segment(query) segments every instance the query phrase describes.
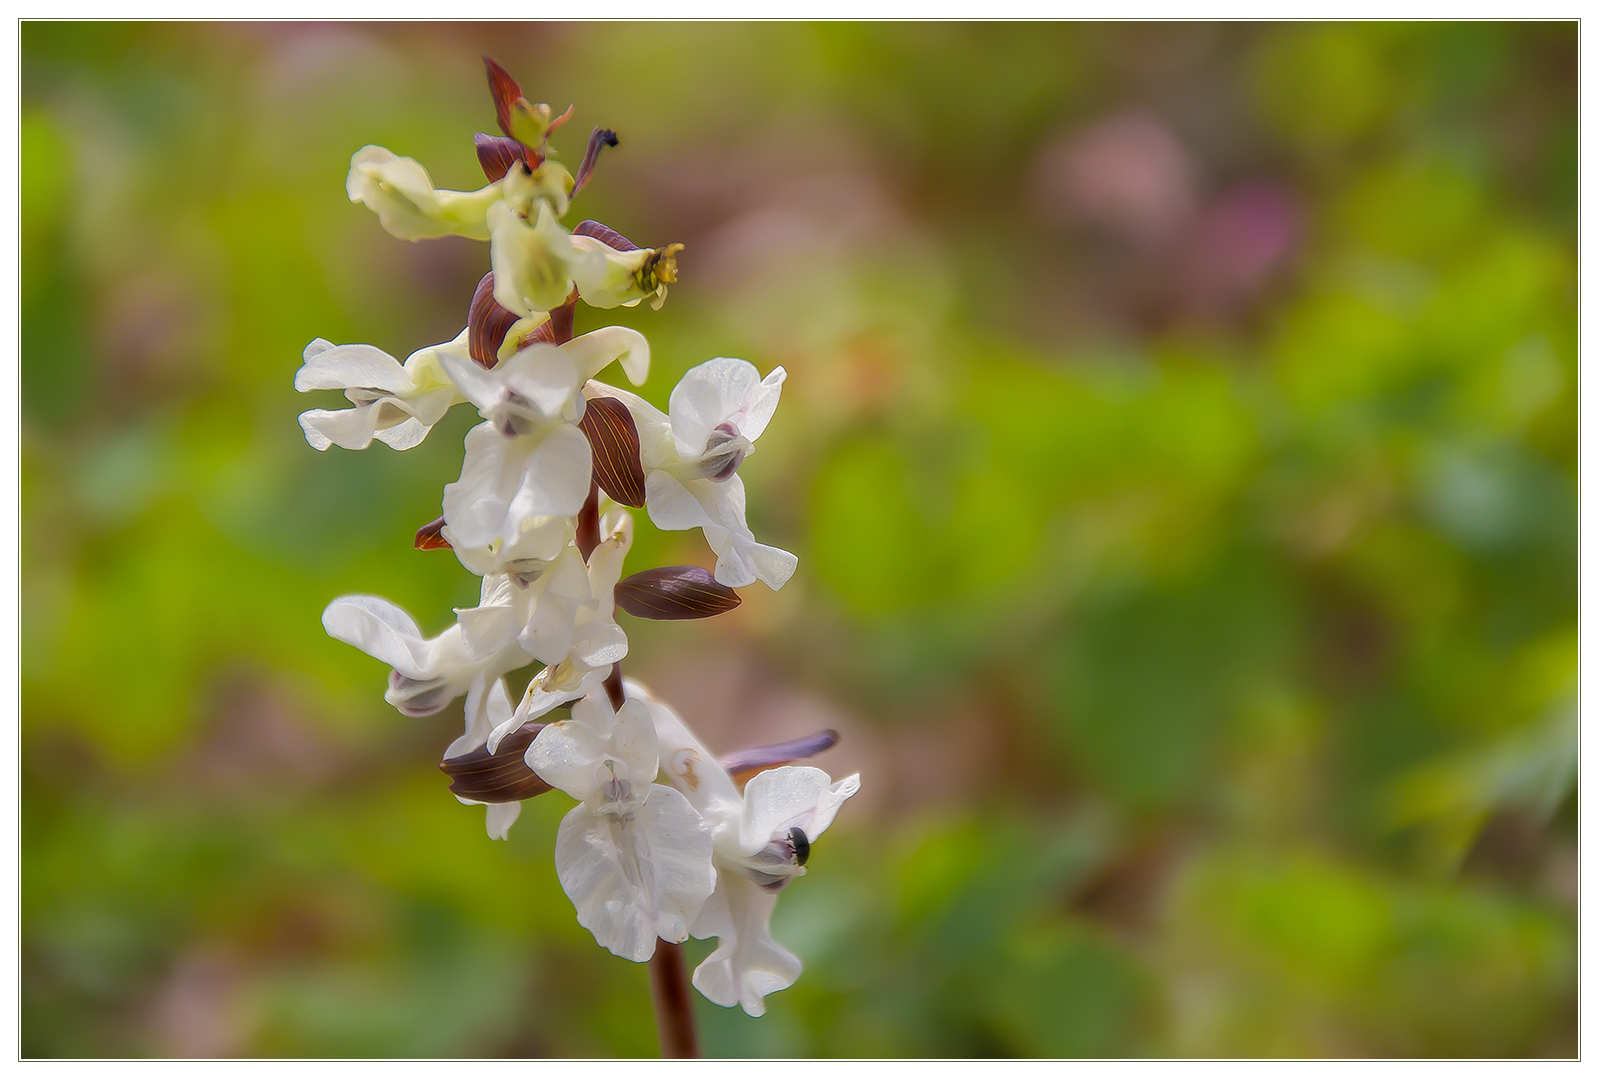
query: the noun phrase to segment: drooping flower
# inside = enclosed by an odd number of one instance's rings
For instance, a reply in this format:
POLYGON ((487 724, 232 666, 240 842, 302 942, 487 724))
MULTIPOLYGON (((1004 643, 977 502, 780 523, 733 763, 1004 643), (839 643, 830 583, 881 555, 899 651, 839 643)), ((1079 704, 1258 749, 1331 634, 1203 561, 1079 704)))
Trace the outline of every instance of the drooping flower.
MULTIPOLYGON (((475 678, 486 674, 488 682, 531 661, 514 638, 489 654, 474 653, 459 621, 434 638, 424 638, 414 619, 391 601, 371 596, 354 595, 336 598, 323 613, 323 624, 329 635, 356 647, 392 667, 385 700, 407 715, 418 717, 434 714, 470 689, 475 678)), ((486 578, 484 589, 488 593, 494 583, 486 578)))
POLYGON ((351 202, 364 204, 378 215, 383 228, 397 238, 413 241, 455 235, 478 240, 489 240, 490 230, 486 215, 491 206, 503 200, 500 182, 492 183, 477 191, 465 192, 435 189, 427 170, 411 157, 400 157, 385 148, 371 144, 353 154, 346 189, 351 202))
POLYGON ((677 280, 676 254, 684 248, 681 243, 672 243, 663 248, 640 248, 613 230, 592 221, 584 221, 574 230, 570 240, 573 248, 591 257, 574 264, 574 283, 585 303, 595 308, 633 307, 647 297, 653 297, 651 307, 658 311, 664 303, 668 286, 677 280))
POLYGON ((335 345, 319 337, 307 346, 294 386, 298 391, 342 390, 355 407, 342 410, 314 409, 301 413, 299 419, 310 446, 322 451, 335 444, 347 449, 365 449, 374 437, 399 451, 417 445, 452 405, 465 400, 448 377, 442 361, 445 356, 466 357, 467 336, 464 331, 455 340, 413 352, 403 366, 382 350, 363 344, 335 345))
POLYGON ((746 522, 744 483, 736 472, 775 412, 786 373, 781 366, 762 379, 753 364, 734 358, 716 358, 691 369, 674 388, 666 415, 636 395, 596 382, 590 384, 591 392, 620 398, 629 408, 639 432, 641 463, 646 472, 646 497, 650 519, 660 528, 673 530, 699 528, 718 557, 715 576, 719 583, 736 588, 761 580, 773 589, 782 588, 798 564, 794 554, 756 541, 746 522))
POLYGON ((671 709, 649 695, 641 685, 629 679, 623 683, 629 699, 647 703, 660 747, 662 771, 705 820, 712 838, 718 885, 690 929, 695 938, 717 937, 719 945, 694 972, 693 985, 709 1000, 724 1007, 741 1006, 751 1017, 764 1014, 764 996, 791 986, 802 971, 801 961, 771 937, 770 922, 779 892, 805 871, 812 844, 831 824, 841 804, 859 790, 858 773, 835 782, 822 770, 806 766, 784 766, 756 774, 740 794, 732 777, 671 709))
POLYGON ((641 701, 631 700, 615 711, 603 690, 590 693, 572 707, 572 719, 548 724, 525 753, 526 764, 543 780, 581 802, 563 818, 557 834, 555 853, 558 879, 576 909, 578 922, 593 933, 599 944, 619 956, 641 963, 653 956, 657 939, 681 943, 716 885, 711 838, 700 816, 681 793, 658 782, 657 740, 648 709, 641 701))

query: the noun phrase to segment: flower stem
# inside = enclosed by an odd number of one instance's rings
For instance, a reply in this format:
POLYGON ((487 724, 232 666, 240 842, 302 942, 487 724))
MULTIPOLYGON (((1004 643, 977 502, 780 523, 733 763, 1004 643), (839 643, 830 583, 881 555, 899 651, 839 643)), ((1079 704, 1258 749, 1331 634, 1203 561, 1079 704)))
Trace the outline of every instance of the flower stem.
POLYGON ((692 1012, 692 999, 681 944, 658 941, 655 952, 648 964, 662 1058, 696 1058, 700 1056, 692 1012))

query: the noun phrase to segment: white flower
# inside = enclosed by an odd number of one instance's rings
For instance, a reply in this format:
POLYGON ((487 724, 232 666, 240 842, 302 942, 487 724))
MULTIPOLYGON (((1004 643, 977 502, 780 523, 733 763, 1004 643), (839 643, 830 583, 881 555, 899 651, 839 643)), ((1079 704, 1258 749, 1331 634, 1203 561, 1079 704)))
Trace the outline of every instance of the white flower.
POLYGON ((649 348, 641 333, 622 327, 607 327, 558 346, 542 343, 528 346, 489 370, 452 353, 442 356, 443 367, 462 395, 489 421, 467 433, 461 479, 444 488, 443 509, 451 545, 493 551, 518 545, 524 531, 540 526, 540 519, 576 515, 588 496, 593 458, 587 437, 575 426, 585 408, 578 389, 594 374, 618 360, 629 377, 641 381, 648 372, 649 348))
POLYGON ((732 778, 671 709, 652 698, 642 686, 629 679, 623 684, 629 698, 647 702, 660 746, 662 772, 708 823, 712 838, 718 885, 691 928, 692 937, 718 937, 718 946, 695 971, 692 984, 709 1000, 724 1007, 739 1005, 752 1017, 764 1014, 764 996, 792 985, 803 969, 799 959, 771 938, 770 923, 778 892, 803 873, 812 842, 830 826, 841 804, 859 790, 858 773, 834 783, 824 771, 806 766, 785 766, 758 773, 740 795, 732 778))
POLYGON ((546 199, 537 199, 530 213, 531 223, 503 200, 489 207, 486 219, 491 232, 491 268, 495 276, 494 297, 500 305, 522 317, 554 308, 565 302, 579 277, 587 280, 603 273, 604 256, 588 248, 577 247, 546 199))
POLYGON ((482 603, 476 608, 457 611, 467 647, 476 655, 495 654, 513 640, 531 657, 547 664, 559 663, 571 652, 579 612, 596 607, 588 571, 574 544, 568 544, 540 571, 485 576, 482 603))
POLYGON ((640 435, 640 461, 646 473, 646 501, 652 523, 665 530, 700 528, 718 557, 715 576, 719 583, 736 589, 760 580, 776 590, 786 583, 798 563, 794 554, 756 541, 746 522, 745 488, 736 471, 772 418, 786 373, 780 366, 762 380, 754 366, 740 359, 716 358, 691 369, 671 392, 668 416, 635 395, 595 382, 593 392, 617 397, 629 407, 640 435))
POLYGON ((489 370, 470 359, 463 342, 462 349, 439 353, 439 362, 462 396, 479 408, 480 414, 508 439, 534 433, 550 424, 575 422, 581 418, 584 406, 579 388, 614 361, 619 362, 631 382, 638 386, 648 376, 650 348, 642 333, 614 325, 581 335, 563 344, 535 343, 512 354, 489 370))
POLYGON ((588 495, 591 473, 591 451, 586 437, 571 424, 553 425, 521 438, 505 439, 490 422, 474 427, 465 437, 465 454, 460 480, 444 486, 443 509, 452 544, 491 550, 516 543, 525 526, 533 527, 538 519, 576 515, 588 495))
POLYGON ((323 613, 323 624, 329 635, 354 646, 393 667, 385 700, 407 715, 420 717, 436 713, 470 689, 475 679, 486 673, 490 681, 531 661, 514 638, 492 653, 478 654, 469 646, 460 621, 432 639, 423 637, 414 619, 396 605, 379 597, 355 595, 336 598, 323 613))
POLYGON ((501 739, 525 722, 535 720, 562 704, 592 693, 600 687, 612 666, 626 656, 628 645, 626 634, 615 621, 613 593, 632 539, 632 519, 625 511, 613 510, 601 523, 601 540, 588 559, 587 572, 590 601, 577 608, 567 652, 561 659, 548 665, 532 679, 513 716, 495 728, 487 741, 493 753, 501 739))
POLYGON ((374 437, 400 451, 419 444, 431 428, 453 404, 463 401, 440 363, 446 355, 467 359, 467 332, 451 341, 414 352, 403 366, 382 350, 363 344, 335 345, 319 337, 304 350, 304 363, 294 379, 298 391, 343 390, 355 408, 335 411, 317 409, 303 412, 299 418, 309 444, 321 451, 334 444, 353 450, 366 448, 374 437))
POLYGON ((658 771, 656 736, 646 705, 634 699, 615 712, 603 690, 586 696, 573 707, 571 719, 552 723, 539 732, 524 756, 527 764, 541 779, 582 802, 565 816, 558 830, 555 850, 557 875, 576 910, 578 923, 591 931, 599 944, 619 956, 641 963, 653 955, 657 938, 681 943, 716 884, 711 839, 702 820, 682 793, 655 782, 658 771))
POLYGON ((491 206, 502 201, 501 186, 498 181, 471 193, 435 189, 427 171, 414 159, 397 156, 383 147, 368 145, 352 156, 346 189, 351 202, 363 203, 378 214, 383 228, 398 239, 415 240, 456 235, 478 240, 487 240, 491 232, 485 216, 491 206))
POLYGON ((668 285, 677 280, 676 253, 684 248, 682 244, 671 244, 662 249, 646 248, 619 250, 592 236, 572 235, 569 241, 578 252, 597 254, 599 259, 588 258, 574 264, 574 283, 585 303, 595 308, 634 307, 644 298, 653 296, 651 307, 657 311, 664 305, 668 285))

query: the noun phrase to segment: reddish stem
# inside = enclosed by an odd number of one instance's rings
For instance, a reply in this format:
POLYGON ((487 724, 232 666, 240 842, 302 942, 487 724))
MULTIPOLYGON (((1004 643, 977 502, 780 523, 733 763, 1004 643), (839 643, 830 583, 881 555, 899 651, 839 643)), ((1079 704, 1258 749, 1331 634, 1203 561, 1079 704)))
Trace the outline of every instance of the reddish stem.
POLYGON ((690 986, 680 944, 658 941, 655 952, 649 963, 651 984, 662 1058, 696 1058, 700 1056, 693 1018, 690 986))

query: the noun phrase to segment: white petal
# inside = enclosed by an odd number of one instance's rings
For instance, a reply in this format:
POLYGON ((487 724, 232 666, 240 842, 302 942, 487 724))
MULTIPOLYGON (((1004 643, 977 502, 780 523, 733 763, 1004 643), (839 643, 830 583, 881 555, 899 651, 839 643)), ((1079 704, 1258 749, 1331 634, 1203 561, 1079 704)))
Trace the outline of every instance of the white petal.
POLYGON ((590 668, 607 668, 627 657, 628 643, 625 632, 613 621, 581 623, 574 631, 571 654, 574 659, 590 668))
POLYGON ((398 361, 384 351, 368 344, 347 344, 311 351, 317 341, 306 349, 305 363, 295 375, 295 389, 302 392, 329 389, 372 388, 399 394, 412 389, 412 380, 398 361))
POLYGON ((334 444, 350 450, 363 449, 369 445, 375 433, 378 410, 376 404, 343 410, 309 410, 300 414, 299 420, 308 442, 314 449, 323 450, 334 444))
POLYGON ((651 785, 646 802, 629 820, 595 814, 580 805, 564 818, 558 831, 555 854, 558 878, 576 908, 578 922, 593 933, 598 943, 615 954, 640 963, 652 957, 657 938, 681 942, 715 885, 710 840, 698 816, 678 792, 660 785, 651 785))
POLYGON ((696 938, 718 937, 718 946, 694 972, 693 985, 710 1001, 725 1008, 740 1004, 748 1015, 758 1017, 765 1013, 764 996, 790 987, 803 971, 801 961, 770 937, 770 919, 778 897, 738 873, 719 872, 715 892, 692 927, 696 938))
POLYGON ((563 418, 571 401, 584 380, 578 373, 574 362, 563 348, 545 343, 537 343, 514 354, 495 368, 493 372, 503 386, 522 395, 548 420, 563 418))
POLYGON ((646 503, 651 521, 659 528, 665 530, 681 530, 702 527, 716 523, 685 485, 669 473, 662 470, 649 472, 646 479, 646 503))
POLYGON ((743 820, 740 827, 740 847, 745 855, 751 855, 763 848, 773 839, 785 836, 791 828, 799 827, 813 841, 829 827, 842 803, 859 790, 859 774, 854 774, 836 783, 822 770, 807 766, 785 766, 758 773, 745 785, 743 820))
POLYGON ((587 800, 598 794, 600 781, 599 766, 612 752, 611 742, 606 732, 580 720, 555 721, 543 728, 525 752, 524 761, 541 779, 576 799, 587 800))
POLYGON ((458 757, 484 746, 493 727, 509 718, 513 710, 503 679, 496 679, 486 695, 482 692, 488 676, 484 672, 473 679, 464 707, 465 733, 451 743, 443 755, 445 759, 458 757))
POLYGON ((758 384, 748 391, 733 421, 743 436, 753 442, 765 431, 779 402, 781 387, 786 378, 786 370, 779 365, 758 384))
POLYGON ((571 650, 578 609, 591 602, 588 573, 575 547, 568 546, 532 588, 536 597, 532 613, 520 629, 519 640, 523 648, 536 658, 547 664, 559 663, 571 650))
POLYGON ((648 709, 642 701, 625 701, 621 710, 617 712, 611 743, 617 760, 626 766, 629 780, 644 783, 654 783, 658 773, 658 742, 648 709))
POLYGON ((404 611, 389 601, 373 596, 353 595, 338 598, 329 604, 323 615, 323 624, 330 636, 354 646, 412 678, 425 678, 432 653, 414 620, 404 611))
POLYGON ((468 355, 458 355, 452 352, 438 354, 438 362, 443 372, 463 397, 481 410, 488 409, 497 403, 502 382, 489 369, 485 369, 468 355))
POLYGON ((781 589, 792 576, 797 566, 797 556, 783 549, 750 541, 742 545, 743 555, 756 577, 773 590, 781 589))
POLYGON ((641 385, 647 376, 650 362, 650 350, 647 340, 637 331, 622 326, 609 326, 577 337, 560 347, 580 373, 582 382, 592 378, 614 361, 619 361, 625 374, 634 385, 641 385))
POLYGON ((739 411, 746 394, 761 381, 757 369, 747 361, 730 358, 716 358, 690 369, 673 389, 669 401, 669 411, 679 454, 686 461, 694 461, 703 455, 709 435, 716 426, 727 421, 739 411))
POLYGON ((574 425, 562 424, 554 427, 540 440, 523 467, 520 487, 510 502, 509 511, 512 521, 519 522, 534 517, 575 515, 587 499, 591 479, 592 452, 586 437, 574 425))
POLYGON ((374 432, 374 437, 397 451, 409 449, 421 443, 429 432, 431 425, 425 425, 412 415, 395 426, 374 432))
POLYGON ((507 839, 509 829, 519 816, 521 809, 521 802, 486 804, 486 825, 488 836, 492 839, 503 840, 507 839))
POLYGON ((702 816, 710 817, 713 805, 732 808, 731 813, 738 814, 742 800, 732 778, 713 755, 670 707, 652 697, 643 686, 628 678, 623 686, 630 702, 637 700, 646 705, 656 733, 660 768, 676 789, 683 793, 702 816))

